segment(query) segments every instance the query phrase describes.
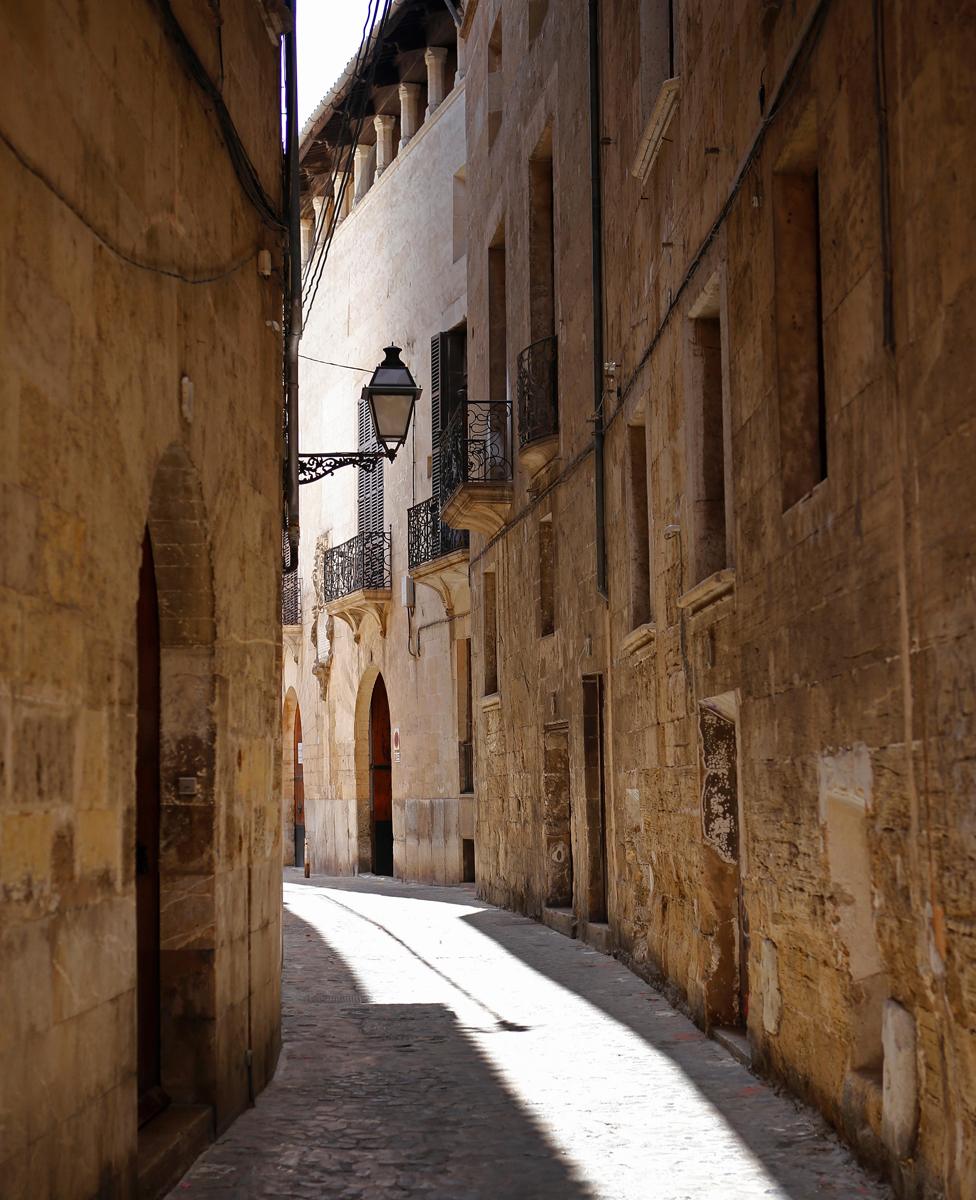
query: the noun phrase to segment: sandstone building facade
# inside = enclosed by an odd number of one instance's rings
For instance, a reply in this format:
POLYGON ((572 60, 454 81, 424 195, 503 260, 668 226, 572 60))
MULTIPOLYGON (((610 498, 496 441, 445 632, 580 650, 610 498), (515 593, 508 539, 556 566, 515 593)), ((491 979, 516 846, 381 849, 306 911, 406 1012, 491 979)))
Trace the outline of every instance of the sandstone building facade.
POLYGON ((976 1192, 976 970, 973 804, 973 409, 972 123, 963 115, 976 42, 973 6, 817 0, 728 6, 694 0, 468 1, 461 30, 466 65, 468 388, 461 433, 444 450, 443 519, 469 532, 479 892, 611 951, 667 988, 697 1019, 813 1102, 907 1196, 966 1197, 976 1192))
POLYGON ((6 4, 0 17, 4 99, 0 107, 0 361, 0 1190, 6 1198, 153 1195, 179 1167, 179 1156, 227 1125, 273 1073, 279 1048, 281 847, 278 815, 280 630, 277 607, 281 528, 282 211, 279 58, 287 9, 271 0, 207 4, 6 4), (231 144, 251 194, 232 165, 231 144))
POLYGON ((465 90, 458 63, 456 27, 441 0, 403 0, 392 6, 382 37, 323 101, 303 132, 302 151, 306 251, 306 316, 302 347, 302 453, 370 449, 374 432, 360 390, 392 341, 422 389, 407 442, 393 462, 382 462, 374 472, 349 467, 302 487, 301 607, 284 631, 283 843, 286 861, 299 861, 305 840, 314 871, 394 874, 400 878, 448 883, 474 878, 474 796, 471 764, 470 639, 467 538, 439 521, 439 430, 463 384, 466 337, 465 90), (352 84, 365 79, 366 97, 352 84))

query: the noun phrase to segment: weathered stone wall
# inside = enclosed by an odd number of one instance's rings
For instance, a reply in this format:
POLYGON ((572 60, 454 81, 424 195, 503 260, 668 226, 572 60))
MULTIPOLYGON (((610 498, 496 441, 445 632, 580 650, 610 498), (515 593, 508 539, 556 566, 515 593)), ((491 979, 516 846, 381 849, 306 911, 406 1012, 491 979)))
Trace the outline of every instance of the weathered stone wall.
POLYGON ((479 888, 486 898, 539 915, 546 901, 549 882, 544 796, 546 772, 545 727, 566 722, 573 857, 571 879, 580 920, 588 920, 587 818, 582 745, 582 675, 602 671, 606 622, 595 586, 592 432, 593 392, 589 227, 590 193, 588 173, 586 15, 584 7, 550 5, 548 17, 530 40, 529 7, 513 3, 482 3, 471 10, 466 30, 469 189, 468 282, 469 311, 468 392, 471 400, 491 397, 488 249, 503 228, 506 271, 505 291, 508 391, 515 399, 516 355, 533 340, 530 286, 530 157, 550 127, 555 224, 555 329, 558 340, 560 438, 557 458, 542 469, 554 486, 541 485, 518 454, 517 417, 514 430, 513 520, 496 540, 472 534, 472 604, 478 812, 479 888), (540 525, 552 521, 556 579, 553 633, 540 637, 541 580, 540 525), (497 602, 497 690, 485 679, 484 578, 493 572, 497 602), (501 40, 501 63, 488 48, 501 40))
POLYGON ((972 414, 966 373, 972 334, 972 131, 962 115, 976 28, 971 6, 832 3, 754 6, 676 5, 677 107, 646 180, 632 174, 655 95, 641 96, 639 5, 601 4, 607 360, 618 363, 605 402, 609 606, 598 603, 594 583, 589 286, 586 37, 584 6, 552 5, 534 41, 520 4, 482 0, 468 18, 471 391, 487 386, 487 245, 506 212, 509 354, 528 343, 528 160, 540 111, 554 118, 561 431, 558 485, 532 501, 523 472, 516 473, 514 519, 492 545, 472 550, 476 686, 483 656, 484 571, 496 572, 500 684, 478 723, 479 887, 487 897, 538 914, 546 901, 545 724, 567 720, 576 920, 585 936, 592 903, 594 805, 586 770, 582 676, 603 674, 609 939, 623 958, 667 984, 704 1025, 744 1024, 756 1059, 814 1102, 870 1158, 884 1164, 905 1195, 967 1196, 976 1188, 972 789, 973 551, 972 414), (827 478, 798 486, 792 466, 797 430, 784 410, 805 318, 789 288, 806 267, 788 252, 798 224, 774 229, 784 174, 805 176, 817 167, 827 478), (552 510, 556 533, 556 633, 538 637, 538 521, 552 510), (487 124, 488 42, 501 12, 504 106, 492 146, 487 124), (891 184, 892 337, 886 346, 881 180, 891 184), (649 500, 643 525, 633 463, 645 470, 649 500), (876 93, 880 43, 883 47, 883 106, 876 93))
POLYGON ((325 365, 317 359, 373 369, 390 341, 402 347, 402 357, 422 389, 408 439, 393 463, 384 463, 384 527, 392 530, 391 595, 380 611, 386 629, 370 614, 355 632, 344 619, 325 610, 321 582, 323 552, 357 535, 357 473, 353 467, 302 488, 303 633, 299 640, 286 639, 284 689, 294 687, 302 712, 307 834, 312 868, 344 874, 369 869, 368 704, 380 673, 388 693, 392 727, 400 729, 401 759, 392 765, 394 866, 397 877, 451 884, 463 879, 462 840, 474 837, 474 796, 460 794, 457 654, 461 639, 470 637, 465 563, 461 565, 449 615, 439 592, 418 581, 412 615, 403 604, 402 583, 408 572, 407 509, 431 495, 431 338, 465 321, 465 257, 454 236, 456 175, 465 165, 464 84, 455 87, 338 226, 301 343, 301 451, 357 449, 357 403, 369 376, 325 365))
MULTIPOLYGON (((144 528, 151 526, 161 611, 162 673, 161 981, 163 1082, 174 1102, 210 1105, 221 1129, 248 1103, 248 1054, 253 1050, 252 1085, 259 1090, 274 1070, 279 1044, 280 861, 278 740, 280 479, 281 279, 280 242, 245 199, 210 109, 183 69, 152 5, 8 5, 0 19, 4 60, 0 158, 0 490, 0 1176, 5 1197, 131 1195, 137 1168, 135 855, 136 605, 144 528), (274 274, 259 275, 257 253, 271 250, 274 274)), ((173 7, 222 93, 267 193, 280 204, 279 51, 254 0, 224 0, 218 22, 210 5, 186 1, 173 7)))

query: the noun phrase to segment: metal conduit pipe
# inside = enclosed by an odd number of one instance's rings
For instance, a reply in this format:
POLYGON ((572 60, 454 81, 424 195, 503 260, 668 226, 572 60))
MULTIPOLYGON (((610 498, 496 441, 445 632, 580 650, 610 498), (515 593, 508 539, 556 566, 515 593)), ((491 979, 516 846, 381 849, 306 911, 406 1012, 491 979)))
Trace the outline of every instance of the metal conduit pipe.
POLYGON ((289 290, 285 355, 286 409, 286 426, 287 430, 284 494, 289 557, 282 570, 288 575, 298 568, 299 531, 299 397, 298 352, 302 329, 302 294, 297 76, 297 0, 290 0, 292 19, 290 31, 285 35, 286 103, 286 133, 288 220, 287 276, 289 290))
POLYGON ((603 393, 604 363, 604 331, 602 220, 601 122, 599 44, 599 0, 589 0, 589 58, 592 251, 594 411, 594 441, 596 582, 598 592, 604 599, 608 599, 606 559, 603 393))

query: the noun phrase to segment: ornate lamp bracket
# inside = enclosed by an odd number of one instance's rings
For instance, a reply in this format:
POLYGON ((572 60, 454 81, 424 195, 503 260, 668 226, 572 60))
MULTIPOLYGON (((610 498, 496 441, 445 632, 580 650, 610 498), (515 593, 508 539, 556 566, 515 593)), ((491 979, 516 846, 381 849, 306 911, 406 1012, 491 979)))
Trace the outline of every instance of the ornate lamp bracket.
POLYGON ((355 466, 367 472, 373 472, 379 463, 385 460, 392 461, 393 456, 382 452, 350 452, 346 453, 299 454, 299 484, 307 484, 332 474, 344 466, 355 466))

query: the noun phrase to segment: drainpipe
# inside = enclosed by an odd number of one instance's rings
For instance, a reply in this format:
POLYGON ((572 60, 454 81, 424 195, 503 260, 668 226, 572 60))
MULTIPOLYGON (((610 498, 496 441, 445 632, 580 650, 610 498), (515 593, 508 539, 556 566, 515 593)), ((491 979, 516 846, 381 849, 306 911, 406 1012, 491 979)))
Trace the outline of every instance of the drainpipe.
POLYGON ((594 394, 595 519, 596 527, 596 578, 597 590, 604 600, 608 599, 605 534, 604 424, 603 417, 604 339, 601 140, 599 45, 599 17, 598 0, 589 0, 589 63, 590 119, 592 277, 594 342, 593 354, 594 394))
POLYGON ((289 292, 285 364, 287 437, 284 492, 289 550, 289 560, 283 569, 286 574, 297 571, 299 539, 299 473, 298 464, 299 400, 298 355, 302 326, 300 195, 297 90, 297 0, 290 0, 292 20, 290 30, 285 35, 286 104, 286 146, 288 213, 288 276, 289 292))

